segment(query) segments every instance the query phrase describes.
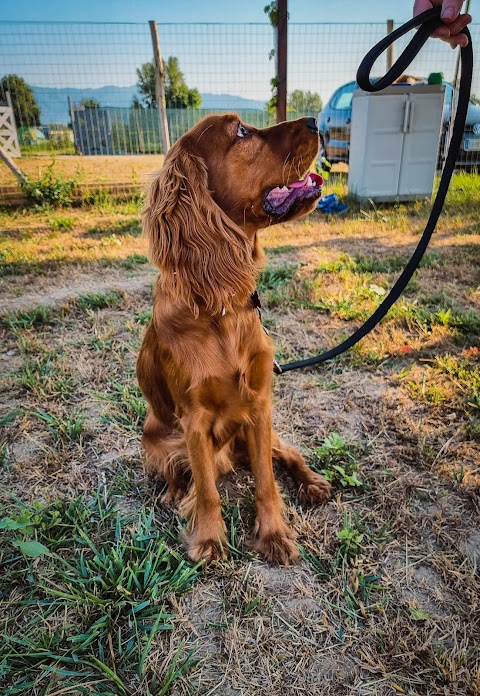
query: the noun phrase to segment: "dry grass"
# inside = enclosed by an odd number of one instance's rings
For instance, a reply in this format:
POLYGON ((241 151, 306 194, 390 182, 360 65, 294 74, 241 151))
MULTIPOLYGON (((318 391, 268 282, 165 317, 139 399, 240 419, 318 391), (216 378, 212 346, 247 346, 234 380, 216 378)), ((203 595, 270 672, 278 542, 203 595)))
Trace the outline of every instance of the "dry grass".
MULTIPOLYGON (((296 501, 291 481, 280 473, 287 514, 298 534, 303 560, 296 568, 269 567, 247 550, 246 539, 255 516, 251 473, 240 470, 221 483, 232 558, 191 577, 187 587, 176 585, 181 520, 159 503, 159 492, 143 479, 139 435, 145 407, 134 378, 135 359, 151 304, 152 269, 136 257, 146 253, 138 231, 138 210, 93 207, 52 212, 4 214, 2 218, 3 300, 11 305, 2 327, 2 421, 5 439, 0 452, 4 515, 22 520, 12 494, 29 506, 35 500, 40 510, 29 528, 2 531, 2 622, 7 637, 0 662, 2 694, 147 694, 295 695, 480 694, 479 492, 480 488, 480 361, 479 340, 480 192, 478 178, 459 177, 432 247, 398 308, 356 350, 319 369, 290 373, 274 381, 275 424, 282 435, 302 448, 312 465, 334 477, 333 501, 320 508, 305 509, 296 501), (169 614, 167 631, 154 630, 152 608, 133 635, 128 613, 112 614, 109 604, 87 616, 80 603, 58 598, 56 608, 48 604, 51 582, 75 596, 80 591, 74 571, 63 568, 81 556, 91 566, 98 558, 90 545, 66 534, 68 505, 87 513, 84 529, 105 554, 144 529, 141 514, 153 513, 149 529, 155 544, 138 547, 131 566, 137 574, 158 542, 167 544, 171 569, 162 577, 168 592, 155 598, 152 606, 169 614), (64 560, 23 557, 11 542, 34 537, 64 560), (27 625, 37 648, 15 647, 24 657, 12 657, 12 636, 24 638, 27 625), (85 666, 64 662, 73 652, 67 637, 73 635, 85 666), (48 654, 39 657, 40 625, 51 640, 48 654), (21 673, 29 675, 28 690, 12 690, 21 673), (108 521, 116 508, 122 521, 118 535, 108 521), (73 224, 55 228, 48 217, 73 219, 73 224), (36 298, 37 309, 25 308, 24 294, 36 298), (95 491, 113 507, 103 512, 95 491), (106 630, 98 628, 101 615, 109 617, 106 630)), ((311 354, 338 341, 381 299, 422 230, 429 206, 420 204, 350 211, 347 217, 327 219, 316 213, 306 221, 271 228, 263 233, 270 271, 260 279, 267 321, 282 360, 311 354)), ((87 568, 84 582, 94 583, 97 600, 123 602, 119 588, 102 588, 87 568)), ((122 581, 136 607, 150 596, 143 586, 134 590, 122 581)))
MULTIPOLYGON (((80 184, 90 184, 113 183, 118 186, 125 184, 141 184, 145 182, 152 171, 161 167, 163 163, 163 155, 96 156, 83 156, 68 155, 55 157, 55 172, 57 176, 68 179, 79 178, 80 184)), ((15 160, 17 164, 28 177, 34 180, 40 179, 52 161, 52 156, 43 155, 41 156, 24 156, 15 160)), ((0 166, 0 187, 17 185, 17 180, 7 167, 0 166)))

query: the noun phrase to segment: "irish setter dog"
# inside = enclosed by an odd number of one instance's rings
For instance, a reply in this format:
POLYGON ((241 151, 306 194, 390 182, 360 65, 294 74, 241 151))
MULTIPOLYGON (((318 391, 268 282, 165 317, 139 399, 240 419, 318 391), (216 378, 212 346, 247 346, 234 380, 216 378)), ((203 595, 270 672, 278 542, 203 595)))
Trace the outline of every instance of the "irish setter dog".
POLYGON ((283 518, 281 498, 273 474, 272 457, 285 465, 295 481, 302 501, 313 504, 329 498, 330 485, 308 467, 300 453, 280 440, 271 423, 272 342, 263 328, 252 297, 263 256, 257 234, 264 227, 304 215, 313 209, 321 192, 322 177, 308 172, 318 148, 318 134, 314 118, 305 118, 262 129, 243 124, 235 114, 207 116, 171 146, 162 169, 154 176, 144 214, 144 230, 149 239, 151 259, 159 268, 152 319, 146 331, 137 364, 138 381, 149 406, 143 433, 147 472, 168 483, 163 502, 178 505, 189 521, 186 538, 190 558, 208 561, 223 556, 227 547, 217 479, 247 457, 255 480, 256 518, 251 545, 269 561, 290 564, 298 556, 293 533, 283 518))

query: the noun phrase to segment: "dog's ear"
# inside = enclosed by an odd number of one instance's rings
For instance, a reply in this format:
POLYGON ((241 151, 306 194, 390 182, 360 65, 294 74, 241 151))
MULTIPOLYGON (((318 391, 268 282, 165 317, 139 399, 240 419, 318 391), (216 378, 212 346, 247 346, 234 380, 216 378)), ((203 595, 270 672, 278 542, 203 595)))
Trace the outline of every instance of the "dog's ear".
POLYGON ((143 218, 144 230, 149 239, 151 260, 160 268, 160 285, 164 291, 178 300, 183 300, 198 316, 200 301, 210 313, 215 314, 230 310, 233 304, 245 301, 254 289, 256 268, 252 255, 252 246, 245 234, 219 207, 213 200, 208 190, 207 166, 202 158, 189 152, 179 140, 170 150, 163 168, 152 181, 143 218))

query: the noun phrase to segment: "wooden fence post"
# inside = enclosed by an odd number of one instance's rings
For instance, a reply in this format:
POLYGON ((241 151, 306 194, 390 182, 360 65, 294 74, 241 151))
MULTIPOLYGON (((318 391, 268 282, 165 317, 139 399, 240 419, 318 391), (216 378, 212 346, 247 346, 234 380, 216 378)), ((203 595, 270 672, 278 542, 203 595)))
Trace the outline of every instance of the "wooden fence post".
POLYGON ((20 184, 24 183, 28 180, 26 176, 16 164, 10 156, 0 147, 0 158, 7 166, 18 180, 20 184))
POLYGON ((276 96, 277 102, 276 113, 277 123, 287 120, 287 48, 288 10, 288 0, 278 0, 277 49, 277 76, 278 80, 276 96))
MULTIPOLYGON (((393 66, 394 58, 393 48, 393 44, 387 47, 386 56, 386 65, 387 71, 393 66)), ((394 24, 393 19, 387 19, 387 34, 393 33, 394 28, 394 24)))
POLYGON ((150 28, 154 55, 155 77, 155 84, 156 98, 162 143, 163 153, 166 155, 170 147, 170 142, 166 108, 163 64, 160 47, 157 24, 155 20, 150 20, 149 23, 150 28))

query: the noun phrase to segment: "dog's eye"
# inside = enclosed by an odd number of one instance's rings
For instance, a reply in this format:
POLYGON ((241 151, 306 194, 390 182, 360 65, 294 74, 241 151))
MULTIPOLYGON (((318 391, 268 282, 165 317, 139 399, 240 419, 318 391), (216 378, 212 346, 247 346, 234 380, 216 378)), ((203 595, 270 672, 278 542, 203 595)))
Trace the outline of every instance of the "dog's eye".
POLYGON ((239 124, 237 130, 237 137, 243 138, 248 136, 249 134, 248 130, 241 124, 239 124))

